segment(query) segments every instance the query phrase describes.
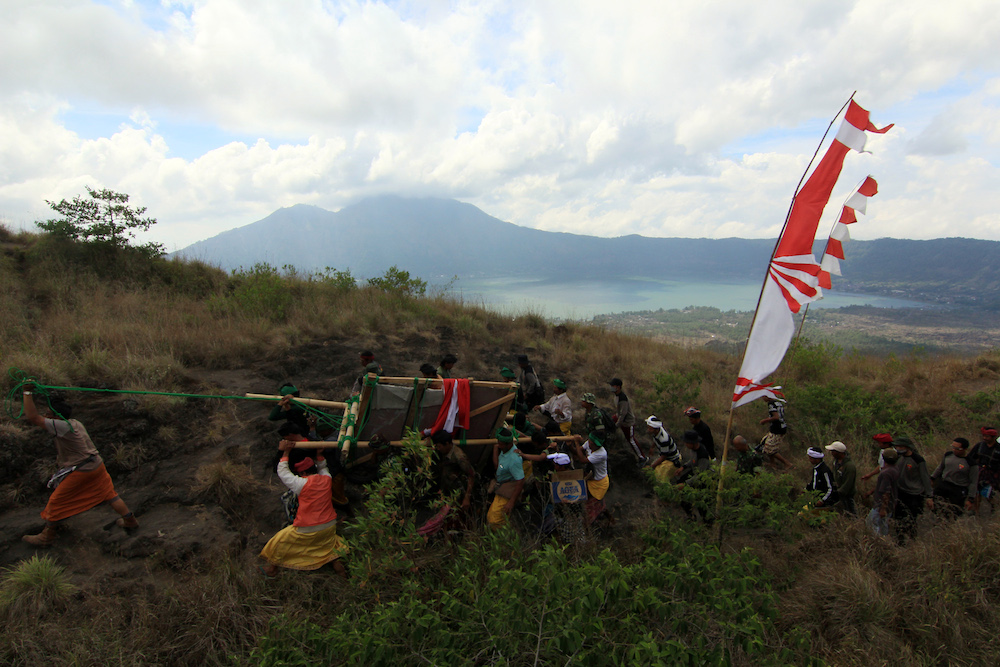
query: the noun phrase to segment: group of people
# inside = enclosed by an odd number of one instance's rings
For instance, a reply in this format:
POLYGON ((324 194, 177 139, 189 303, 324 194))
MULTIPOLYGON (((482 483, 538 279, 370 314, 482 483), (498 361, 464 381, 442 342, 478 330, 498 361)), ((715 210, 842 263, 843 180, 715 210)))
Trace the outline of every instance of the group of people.
MULTIPOLYGON (((652 414, 644 421, 651 445, 645 452, 636 438, 636 417, 620 378, 609 379, 613 408, 600 408, 593 392, 582 394, 576 415, 564 381, 556 377, 549 399, 526 354, 517 356, 518 373, 503 367, 500 377, 518 383, 513 426, 506 424, 495 435, 486 523, 493 529, 504 525, 521 500, 531 495, 541 506, 541 528, 575 542, 584 540, 589 526, 605 511, 604 500, 610 487, 607 443, 617 431, 639 468, 649 465, 658 479, 679 484, 691 482, 719 456, 712 431, 692 405, 681 412, 690 424, 676 441, 660 418, 652 414), (582 468, 586 495, 582 502, 557 503, 547 489, 550 475, 582 468)), ((349 547, 337 533, 338 511, 348 510, 343 463, 337 455, 328 461, 320 450, 297 447, 302 440, 330 442, 333 449, 339 436, 332 420, 309 415, 293 400, 300 395, 295 386, 285 383, 269 419, 281 422, 277 474, 288 490, 284 498, 289 525, 273 536, 261 552, 263 574, 274 577, 279 567, 310 570, 332 563, 336 573, 347 576, 343 561, 349 547)), ((972 447, 967 439, 957 436, 932 473, 909 439, 880 433, 873 438, 881 450, 878 468, 860 477, 861 481, 877 476, 867 521, 877 535, 888 535, 891 520, 901 540, 915 535, 918 517, 926 510, 955 514, 976 510, 984 500, 992 505, 1000 479, 1000 448, 995 427, 982 427, 982 439, 972 447)), ((52 400, 47 415, 36 410, 29 384, 24 392, 25 418, 54 436, 59 469, 48 485, 54 490, 41 516, 46 522, 41 533, 25 535, 24 541, 41 548, 55 542, 59 521, 105 503, 120 515, 117 524, 130 533, 139 527, 138 521, 118 494, 83 424, 72 418, 72 408, 63 401, 52 400)), ((433 491, 448 500, 441 509, 420 525, 419 533, 429 537, 469 515, 479 476, 451 434, 442 430, 431 434, 433 491)), ((815 508, 857 515, 858 472, 845 443, 836 440, 823 449, 812 447, 806 452, 813 465, 806 490, 818 493, 815 508)), ((787 426, 782 400, 772 400, 759 423, 768 430, 756 444, 739 435, 732 439, 730 462, 739 474, 756 474, 764 467, 787 469, 792 466, 782 453, 787 426)), ((436 368, 427 363, 420 369, 425 378, 448 379, 458 358, 448 353, 436 368)), ((359 355, 364 372, 352 388, 359 392, 368 373, 382 374, 370 350, 359 355)), ((372 450, 391 450, 381 436, 371 437, 372 450)))
MULTIPOLYGON (((872 497, 872 507, 866 519, 875 535, 888 536, 890 531, 890 521, 895 524, 898 539, 903 542, 916 536, 918 518, 927 510, 951 517, 978 510, 983 502, 989 503, 992 510, 1000 475, 1000 447, 997 443, 998 430, 990 425, 980 428, 981 440, 972 446, 965 437, 955 437, 933 472, 929 471, 926 461, 909 438, 878 434, 872 437, 880 450, 877 468, 860 477, 863 481, 878 476, 874 488, 865 495, 872 497)), ((824 447, 832 456, 834 464, 832 470, 825 462, 825 451, 811 446, 806 453, 813 462, 812 475, 806 489, 820 494, 816 504, 817 508, 835 508, 849 515, 857 515, 858 472, 843 442, 837 441, 824 447)))

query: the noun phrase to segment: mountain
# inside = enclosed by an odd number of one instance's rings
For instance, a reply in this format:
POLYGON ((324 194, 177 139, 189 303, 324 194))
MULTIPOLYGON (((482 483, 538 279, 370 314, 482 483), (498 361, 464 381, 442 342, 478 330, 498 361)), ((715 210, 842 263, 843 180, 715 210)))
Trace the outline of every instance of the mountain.
MULTIPOLYGON (((348 269, 361 279, 382 274, 391 264, 432 282, 443 279, 513 276, 555 279, 576 276, 634 277, 697 282, 743 282, 760 280, 775 241, 764 239, 733 239, 649 238, 636 235, 606 238, 529 229, 496 219, 472 205, 445 199, 382 196, 369 198, 335 212, 304 204, 280 209, 264 219, 196 243, 175 253, 233 269, 263 261, 276 266, 293 265, 299 270, 348 269)), ((1000 308, 1000 242, 952 238, 927 241, 888 239, 850 242, 843 266, 845 279, 835 279, 837 289, 902 296, 924 300, 1000 308)), ((817 244, 816 254, 819 258, 823 244, 817 244)))

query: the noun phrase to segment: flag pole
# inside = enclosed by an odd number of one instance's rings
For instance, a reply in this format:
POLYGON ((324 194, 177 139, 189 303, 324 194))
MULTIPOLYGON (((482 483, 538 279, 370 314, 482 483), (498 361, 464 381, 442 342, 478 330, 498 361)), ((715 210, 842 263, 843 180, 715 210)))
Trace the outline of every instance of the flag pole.
MULTIPOLYGON (((791 201, 782 227, 770 256, 756 307, 741 355, 740 366, 742 367, 751 334, 756 321, 769 273, 770 267, 788 223, 796 199, 806 178, 828 135, 834 124, 851 102, 858 91, 855 90, 844 104, 831 120, 804 172, 797 185, 791 201)), ((724 486, 724 478, 722 472, 726 465, 735 409, 731 404, 723 447, 716 501, 715 516, 715 530, 714 541, 721 545, 722 533, 721 513, 722 509, 722 494, 724 486)))

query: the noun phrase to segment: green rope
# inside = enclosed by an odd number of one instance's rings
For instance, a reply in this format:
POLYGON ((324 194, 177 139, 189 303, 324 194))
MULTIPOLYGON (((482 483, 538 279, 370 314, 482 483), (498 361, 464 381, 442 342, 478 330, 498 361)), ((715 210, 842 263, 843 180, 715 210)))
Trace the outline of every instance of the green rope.
MULTIPOLYGON (((34 392, 45 397, 50 409, 51 405, 50 391, 71 391, 122 394, 147 395, 158 395, 181 398, 193 398, 260 401, 275 402, 274 398, 262 398, 232 395, 210 394, 198 394, 175 392, 168 392, 141 390, 122 390, 46 385, 41 384, 19 369, 10 368, 7 375, 14 381, 14 385, 5 398, 5 411, 13 419, 18 419, 24 415, 23 403, 15 415, 14 407, 17 398, 27 386, 31 386, 34 392)), ((307 412, 329 420, 338 419, 316 408, 297 401, 293 398, 291 402, 307 412)))

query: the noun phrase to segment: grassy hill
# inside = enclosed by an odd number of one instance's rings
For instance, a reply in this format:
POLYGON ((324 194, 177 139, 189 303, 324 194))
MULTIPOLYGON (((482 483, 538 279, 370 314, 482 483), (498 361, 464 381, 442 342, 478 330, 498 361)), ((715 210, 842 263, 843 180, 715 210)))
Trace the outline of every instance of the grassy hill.
MULTIPOLYGON (((0 562, 8 568, 0 578, 0 661, 10 664, 615 664, 634 663, 805 664, 995 664, 998 658, 1000 537, 988 513, 952 522, 924 516, 918 539, 904 546, 872 537, 861 521, 799 512, 810 497, 797 495, 810 471, 803 449, 837 439, 847 443, 861 472, 871 468, 877 454, 870 435, 886 431, 911 437, 933 467, 955 435, 975 440, 980 425, 998 420, 1000 352, 873 357, 819 342, 792 349, 775 378, 789 398, 792 475, 728 482, 720 545, 706 526, 686 520, 673 489, 658 487, 634 466, 622 442, 610 443, 612 487, 608 499, 616 520, 582 548, 563 547, 539 535, 534 507, 518 513, 512 530, 491 536, 477 514, 464 533, 428 545, 412 538, 412 518, 402 509, 382 514, 368 501, 389 487, 351 485, 355 512, 342 531, 352 548, 348 583, 326 573, 287 573, 268 581, 256 569, 258 549, 283 524, 273 467, 277 440, 265 406, 238 400, 66 391, 106 460, 117 487, 143 525, 134 536, 107 525, 114 515, 100 508, 66 521, 58 543, 39 561, 19 537, 38 528, 55 457, 44 436, 19 419, 19 396, 8 396, 0 429, 0 562)), ((231 275, 197 262, 143 261, 132 255, 0 230, 0 313, 5 324, 0 350, 4 364, 52 386, 228 396, 271 392, 290 379, 307 395, 340 400, 358 372, 357 351, 371 347, 389 375, 415 375, 420 364, 454 352, 457 374, 490 380, 520 352, 530 354, 543 381, 565 378, 576 409, 582 392, 592 391, 609 406, 608 378, 622 377, 640 417, 656 412, 675 434, 687 427, 682 408, 695 403, 722 443, 738 357, 583 323, 553 325, 533 312, 510 317, 421 291, 409 276, 361 287, 336 272, 306 274, 260 266, 231 275)), ((764 407, 755 403, 736 411, 732 431, 757 439, 764 407)), ((715 504, 709 479, 704 492, 688 489, 692 502, 715 504)), ((7 376, 5 394, 17 385, 7 376)))

